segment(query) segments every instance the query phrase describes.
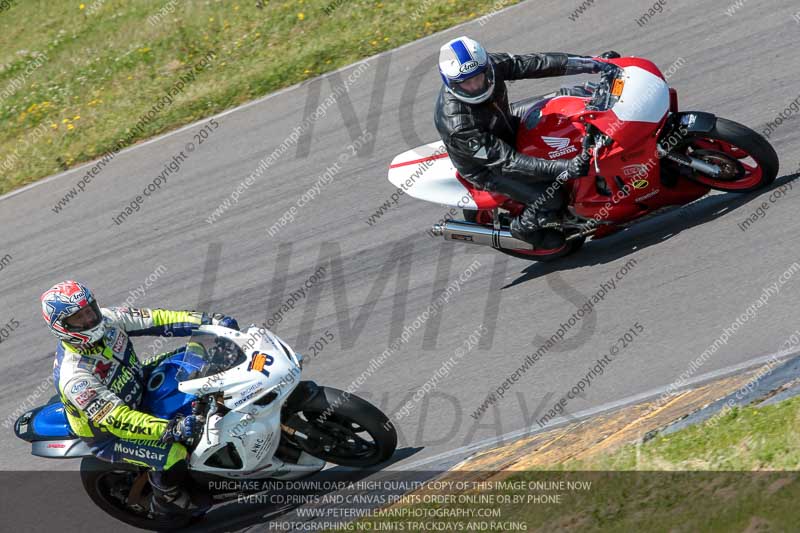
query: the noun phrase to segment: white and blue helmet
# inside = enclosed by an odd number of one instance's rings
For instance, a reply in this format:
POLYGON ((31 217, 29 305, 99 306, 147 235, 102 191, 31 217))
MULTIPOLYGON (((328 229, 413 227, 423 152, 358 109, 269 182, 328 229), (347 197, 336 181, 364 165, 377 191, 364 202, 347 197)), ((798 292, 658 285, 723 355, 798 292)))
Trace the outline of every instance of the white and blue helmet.
POLYGON ((491 97, 494 89, 494 71, 491 61, 482 45, 467 36, 463 36, 452 40, 441 47, 439 58, 439 70, 447 90, 457 98, 465 103, 472 104, 482 103, 491 97))

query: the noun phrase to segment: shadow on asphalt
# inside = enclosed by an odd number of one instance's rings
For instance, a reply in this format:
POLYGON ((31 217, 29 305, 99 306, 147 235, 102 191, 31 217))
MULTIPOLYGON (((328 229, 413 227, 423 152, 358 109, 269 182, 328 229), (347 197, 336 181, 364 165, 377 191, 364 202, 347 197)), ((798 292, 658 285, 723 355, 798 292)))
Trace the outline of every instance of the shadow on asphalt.
POLYGON ((770 187, 747 194, 735 193, 725 193, 704 197, 687 206, 678 207, 643 221, 615 234, 599 240, 587 242, 581 250, 574 255, 549 263, 536 262, 525 268, 521 275, 503 288, 504 290, 552 273, 613 262, 630 254, 665 241, 683 231, 711 221, 735 210, 769 193, 773 190, 800 177, 800 172, 777 178, 770 187))
MULTIPOLYGON (((262 525, 271 520, 279 520, 301 505, 299 504, 240 503, 236 502, 237 497, 233 496, 233 500, 222 504, 211 510, 200 523, 184 531, 216 533, 226 531, 237 531, 258 525, 262 525)), ((397 450, 389 461, 380 465, 377 469, 359 469, 336 466, 323 471, 298 481, 314 482, 334 480, 339 481, 354 482, 383 473, 390 474, 384 470, 393 464, 413 456, 422 451, 424 447, 405 447, 397 450)), ((284 497, 290 495, 296 495, 301 493, 280 488, 278 481, 274 488, 255 493, 280 496, 284 497)), ((333 489, 313 491, 313 495, 321 497, 336 491, 333 489)), ((402 479, 403 472, 392 472, 391 477, 402 479)), ((418 477, 419 471, 412 474, 418 477)), ((257 530, 263 531, 263 526, 257 530)))

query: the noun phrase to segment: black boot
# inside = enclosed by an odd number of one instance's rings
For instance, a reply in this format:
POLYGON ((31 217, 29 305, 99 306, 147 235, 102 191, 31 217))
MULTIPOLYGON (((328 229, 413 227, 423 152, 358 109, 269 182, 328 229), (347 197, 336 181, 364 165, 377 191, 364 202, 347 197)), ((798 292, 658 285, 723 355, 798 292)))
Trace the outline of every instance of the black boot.
POLYGON ((151 512, 163 515, 184 515, 193 514, 197 511, 202 510, 201 506, 193 502, 189 492, 180 486, 180 480, 175 478, 183 477, 180 473, 170 470, 166 471, 148 471, 148 480, 152 488, 153 496, 151 503, 151 512))
POLYGON ((516 238, 534 245, 535 248, 547 250, 560 248, 564 246, 566 241, 559 211, 547 210, 534 211, 529 205, 519 216, 512 221, 509 228, 512 235, 516 238))

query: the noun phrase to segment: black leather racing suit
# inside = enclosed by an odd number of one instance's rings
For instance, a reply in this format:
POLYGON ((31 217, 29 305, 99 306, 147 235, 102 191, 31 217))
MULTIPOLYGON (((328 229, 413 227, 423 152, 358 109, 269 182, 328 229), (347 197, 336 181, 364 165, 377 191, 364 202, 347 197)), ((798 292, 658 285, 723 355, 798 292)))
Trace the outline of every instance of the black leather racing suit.
MULTIPOLYGON (((549 160, 528 156, 515 151, 516 134, 521 118, 528 106, 510 105, 505 80, 561 76, 580 72, 572 67, 568 70, 568 59, 574 56, 563 53, 552 53, 513 55, 502 53, 489 53, 489 57, 494 67, 495 85, 491 99, 479 104, 466 104, 442 87, 436 103, 435 124, 455 167, 463 177, 481 189, 499 192, 527 205, 535 204, 553 180, 567 168, 568 160, 549 160)), ((563 198, 559 189, 552 197, 542 198, 538 210, 526 209, 519 218, 520 227, 529 232, 536 229, 538 212, 557 212, 562 208, 563 198)))

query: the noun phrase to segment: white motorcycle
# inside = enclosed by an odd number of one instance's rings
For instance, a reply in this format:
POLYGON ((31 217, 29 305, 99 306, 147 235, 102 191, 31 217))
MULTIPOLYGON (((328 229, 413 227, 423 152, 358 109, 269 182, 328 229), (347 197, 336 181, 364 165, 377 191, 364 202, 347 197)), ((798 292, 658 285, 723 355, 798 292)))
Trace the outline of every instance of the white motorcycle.
MULTIPOLYGON (((226 479, 247 480, 291 480, 308 476, 323 469, 327 462, 350 467, 372 467, 389 459, 397 447, 397 434, 389 419, 375 406, 350 393, 301 380, 302 357, 270 331, 254 326, 243 332, 217 326, 202 326, 193 335, 183 350, 162 362, 149 376, 140 410, 169 420, 177 413, 202 415, 206 420, 199 437, 189 445, 187 489, 212 501, 214 493, 212 480, 226 479)), ((32 443, 32 454, 49 458, 82 458, 81 473, 83 484, 91 499, 106 512, 124 522, 143 528, 176 529, 202 518, 208 508, 196 515, 169 519, 149 512, 151 495, 144 468, 124 463, 107 463, 94 458, 86 444, 72 433, 65 417, 63 405, 57 396, 50 403, 25 414, 16 421, 15 430, 18 437, 32 443)))

